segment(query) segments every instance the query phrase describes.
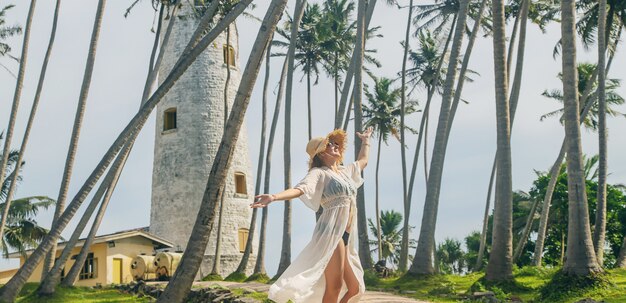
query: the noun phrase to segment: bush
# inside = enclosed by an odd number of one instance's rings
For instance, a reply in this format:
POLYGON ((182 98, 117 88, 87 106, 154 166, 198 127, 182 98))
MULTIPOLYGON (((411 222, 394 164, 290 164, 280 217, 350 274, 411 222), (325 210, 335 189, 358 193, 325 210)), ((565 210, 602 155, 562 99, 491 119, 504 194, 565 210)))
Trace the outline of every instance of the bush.
POLYGON ((520 277, 544 277, 548 276, 552 274, 554 270, 548 269, 543 267, 531 266, 524 266, 526 267, 519 268, 514 270, 514 275, 520 277))
POLYGON ((202 278, 202 281, 221 281, 224 279, 218 274, 210 274, 202 278))
POLYGON ((247 276, 243 273, 237 272, 233 272, 224 279, 224 281, 240 282, 244 282, 247 278, 247 276))
POLYGON ((253 274, 244 281, 249 282, 253 281, 261 283, 266 283, 270 281, 269 275, 268 277, 267 274, 253 274))
POLYGON ((366 286, 375 286, 379 284, 380 280, 377 273, 372 269, 367 269, 365 270, 364 271, 364 282, 366 286))
POLYGON ((556 273, 555 273, 550 281, 540 289, 538 300, 540 302, 560 302, 570 298, 579 297, 590 291, 606 289, 610 287, 615 287, 604 273, 593 274, 585 276, 571 275, 567 274, 560 270, 556 273))

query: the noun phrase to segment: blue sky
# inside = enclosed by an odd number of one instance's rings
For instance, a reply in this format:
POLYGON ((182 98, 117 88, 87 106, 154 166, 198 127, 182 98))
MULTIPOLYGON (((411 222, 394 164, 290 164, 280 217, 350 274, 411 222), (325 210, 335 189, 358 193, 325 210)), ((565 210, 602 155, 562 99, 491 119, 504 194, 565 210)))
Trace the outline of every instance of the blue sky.
MULTIPOLYGON (((109 1, 106 8, 93 77, 70 190, 71 197, 82 184, 104 153, 138 108, 154 35, 151 31, 155 15, 148 0, 139 2, 127 19, 123 15, 131 1, 109 1)), ((462 97, 470 103, 460 105, 452 130, 446 158, 436 235, 438 242, 447 237, 461 239, 471 231, 480 229, 491 165, 495 151, 496 130, 493 76, 492 43, 489 38, 480 38, 476 44, 469 67, 479 73, 474 82, 465 85, 462 97)), ((49 67, 40 107, 25 156, 24 179, 15 197, 38 195, 57 197, 79 93, 97 1, 64 0, 62 4, 56 42, 49 67)), ((559 108, 558 104, 541 96, 542 91, 562 86, 556 77, 560 69, 560 58, 552 58, 552 49, 560 34, 559 24, 552 24, 544 35, 533 25, 529 25, 522 91, 512 135, 513 189, 528 190, 535 177, 534 170, 547 171, 557 154, 565 132, 555 119, 539 122, 540 115, 559 108)), ((101 234, 148 225, 155 125, 153 115, 139 137, 120 180, 100 230, 101 234)), ((38 1, 36 9, 21 106, 12 146, 16 149, 21 140, 48 40, 55 1, 38 1)), ((379 3, 371 25, 380 25, 383 37, 368 42, 368 48, 378 49, 376 56, 384 65, 373 74, 393 78, 401 67, 402 49, 399 42, 403 40, 407 12, 379 3)), ((399 143, 392 138, 381 154, 381 209, 402 210, 400 156, 399 143)), ((305 175, 307 156, 305 152, 307 137, 306 110, 306 82, 296 82, 294 92, 292 143, 293 185, 305 175)), ((626 142, 620 133, 626 129, 626 119, 609 120, 609 183, 626 183, 626 142)), ((333 116, 329 114, 334 101, 332 81, 322 74, 319 85, 313 87, 313 135, 324 135, 332 129, 333 116)), ((262 77, 260 73, 246 117, 250 150, 251 172, 255 173, 259 147, 262 77)), ((279 262, 283 206, 277 203, 270 207, 266 266, 269 273, 274 273, 279 262)), ((313 213, 297 200, 294 204, 292 250, 294 258, 309 240, 314 223, 313 213)), ((0 71, 0 127, 6 128, 16 80, 4 70, 0 71)), ((421 155, 410 221, 415 228, 413 238, 418 236, 425 193, 421 155)), ((240 57, 244 65, 259 27, 258 21, 242 18, 238 23, 240 35, 240 57)), ((375 149, 372 149, 372 160, 366 170, 366 215, 373 218, 375 149)), ((271 192, 281 191, 283 182, 282 149, 274 148, 271 192)), ((3 1, 1 5, 16 4, 7 17, 7 24, 24 24, 28 9, 28 1, 3 1)), ((586 154, 597 154, 597 135, 583 129, 583 149, 586 154)), ((621 79, 626 68, 626 55, 619 51, 609 77, 621 79)), ((435 97, 428 136, 428 147, 432 148, 440 99, 435 97)), ((271 87, 273 97, 282 59, 276 58, 272 63, 271 87)), ((579 61, 595 61, 595 49, 585 50, 581 47, 578 54, 579 61)), ((43 226, 50 226, 52 211, 40 213, 37 219, 43 226)), ((9 39, 14 55, 19 56, 22 37, 9 39)), ((260 1, 251 13, 262 18, 268 1, 260 1)), ((408 136, 408 154, 412 160, 417 136, 408 136)), ((283 123, 281 115, 275 146, 282 146, 283 123)), ((407 118, 407 124, 418 128, 420 113, 407 118)), ((18 64, 3 57, 1 62, 16 73, 18 64)), ((1 260, 0 268, 17 267, 17 262, 1 260)), ((74 220, 62 235, 68 237, 75 224, 74 220)), ((354 154, 351 146, 345 159, 352 160, 354 154)), ((415 99, 425 101, 424 93, 418 93, 415 99)), ((626 97, 626 88, 618 90, 626 97)), ((299 71, 295 76, 298 81, 302 75, 299 71)), ((290 1, 290 12, 296 1, 290 1)))

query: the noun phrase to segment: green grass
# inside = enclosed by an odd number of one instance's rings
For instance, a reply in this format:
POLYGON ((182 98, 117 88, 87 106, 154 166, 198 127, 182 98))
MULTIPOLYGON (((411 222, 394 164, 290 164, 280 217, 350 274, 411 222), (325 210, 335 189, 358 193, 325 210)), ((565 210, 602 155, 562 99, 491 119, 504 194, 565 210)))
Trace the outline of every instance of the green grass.
POLYGON ((474 273, 462 276, 456 275, 406 275, 399 277, 380 279, 371 273, 366 272, 365 277, 367 289, 376 291, 380 290, 431 302, 473 302, 468 298, 473 291, 493 291, 498 299, 518 299, 524 302, 534 302, 573 303, 585 298, 591 298, 597 301, 603 300, 608 303, 626 302, 626 270, 608 270, 600 282, 588 282, 591 286, 582 288, 580 282, 575 290, 566 295, 555 296, 542 300, 540 296, 541 291, 558 294, 564 293, 565 285, 553 282, 559 280, 558 269, 551 269, 528 267, 514 270, 514 280, 497 283, 491 283, 484 280, 484 273, 474 273), (406 291, 416 292, 407 295, 406 291))
POLYGON ((224 281, 243 282, 247 279, 247 275, 246 277, 245 273, 233 272, 224 279, 224 281))
POLYGON ((242 297, 252 298, 264 303, 269 303, 274 302, 267 298, 268 297, 267 293, 261 292, 250 292, 246 290, 236 288, 238 289, 231 289, 232 293, 237 296, 242 297))
POLYGON ((253 274, 244 281, 248 282, 252 282, 267 283, 270 281, 270 277, 265 274, 253 274))
POLYGON ((201 281, 221 281, 225 280, 220 276, 222 275, 216 274, 210 274, 201 279, 203 280, 201 281))
POLYGON ((126 294, 114 289, 109 288, 95 289, 84 287, 75 287, 69 288, 61 287, 57 287, 56 292, 53 296, 47 297, 39 297, 35 292, 38 285, 37 283, 27 283, 21 292, 16 302, 21 303, 39 303, 43 302, 50 303, 72 303, 76 302, 85 303, 135 303, 154 302, 155 300, 149 297, 138 298, 137 296, 126 294))

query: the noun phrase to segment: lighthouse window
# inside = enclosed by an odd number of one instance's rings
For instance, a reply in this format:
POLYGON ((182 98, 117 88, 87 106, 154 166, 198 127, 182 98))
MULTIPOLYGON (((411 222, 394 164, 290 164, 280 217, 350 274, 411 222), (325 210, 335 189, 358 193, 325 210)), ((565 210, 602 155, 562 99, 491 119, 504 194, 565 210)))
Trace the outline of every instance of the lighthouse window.
POLYGON ((235 66, 235 55, 234 48, 230 45, 226 44, 223 48, 223 52, 224 62, 225 64, 229 64, 231 66, 235 66))
POLYGON ((244 228, 240 228, 238 232, 239 245, 239 249, 242 254, 245 250, 245 247, 248 239, 249 231, 248 229, 244 228))
POLYGON ((245 174, 240 172, 236 172, 235 175, 235 184, 236 194, 247 195, 247 187, 245 174))
POLYGON ((177 125, 176 112, 176 108, 169 108, 171 109, 167 109, 164 113, 164 123, 163 130, 165 131, 173 129, 176 129, 177 125))

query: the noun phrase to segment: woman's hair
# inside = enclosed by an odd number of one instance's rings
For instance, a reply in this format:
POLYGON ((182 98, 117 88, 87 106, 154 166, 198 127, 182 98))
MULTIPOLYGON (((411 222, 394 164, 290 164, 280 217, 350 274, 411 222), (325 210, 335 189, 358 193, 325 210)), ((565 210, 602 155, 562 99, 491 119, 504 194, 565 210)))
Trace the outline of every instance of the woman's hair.
POLYGON ((310 170, 316 167, 320 167, 324 166, 323 162, 322 161, 320 157, 319 159, 319 154, 316 154, 309 162, 309 170, 310 170))

